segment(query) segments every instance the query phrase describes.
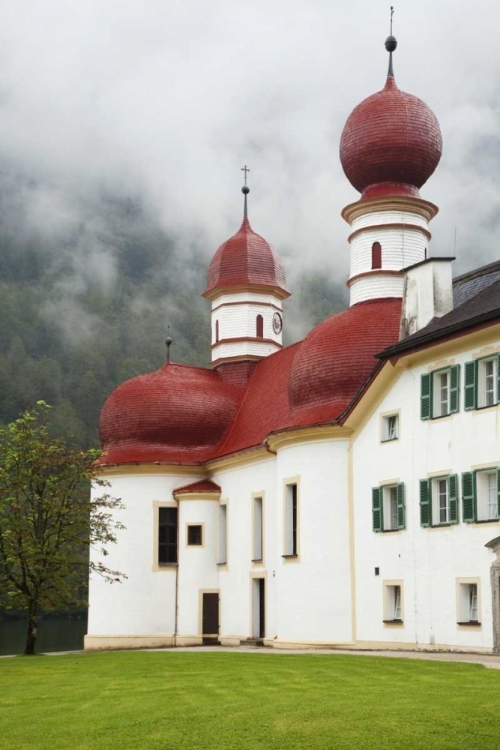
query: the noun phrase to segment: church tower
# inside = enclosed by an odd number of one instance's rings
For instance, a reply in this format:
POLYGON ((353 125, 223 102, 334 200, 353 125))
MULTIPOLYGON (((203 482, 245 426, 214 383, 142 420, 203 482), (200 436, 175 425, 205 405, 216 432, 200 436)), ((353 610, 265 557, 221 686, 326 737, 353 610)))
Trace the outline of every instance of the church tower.
POLYGON ((438 121, 429 107, 417 97, 403 92, 396 86, 392 57, 398 43, 392 33, 392 21, 391 17, 391 33, 384 44, 389 54, 389 66, 385 87, 359 104, 347 119, 340 141, 340 158, 345 174, 351 183, 361 194, 361 199, 343 209, 342 216, 350 224, 351 268, 348 282, 351 305, 371 299, 403 297, 404 277, 402 269, 425 260, 430 239, 429 223, 439 210, 435 205, 421 198, 419 191, 437 167, 442 153, 442 139, 438 121))
POLYGON ((245 166, 244 205, 243 221, 238 232, 219 247, 209 266, 207 287, 202 295, 211 302, 211 338, 212 366, 225 381, 239 385, 246 383, 258 361, 282 348, 283 312, 282 301, 291 295, 287 289, 283 263, 265 239, 252 230, 248 217, 248 195, 250 191, 246 183, 246 174, 248 170, 245 166))

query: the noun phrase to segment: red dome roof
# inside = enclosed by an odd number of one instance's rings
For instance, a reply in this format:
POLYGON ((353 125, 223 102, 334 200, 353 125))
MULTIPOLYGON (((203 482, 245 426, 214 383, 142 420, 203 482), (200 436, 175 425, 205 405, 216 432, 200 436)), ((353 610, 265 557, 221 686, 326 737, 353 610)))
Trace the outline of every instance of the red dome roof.
POLYGON ((402 299, 386 298, 362 302, 328 318, 313 329, 302 343, 296 354, 290 374, 288 388, 289 401, 292 412, 305 409, 311 412, 311 421, 326 411, 317 408, 327 406, 331 418, 336 418, 348 406, 378 362, 375 355, 398 340, 402 299))
POLYGON ((126 463, 141 461, 183 461, 192 462, 203 459, 208 450, 216 445, 235 416, 241 395, 241 389, 222 382, 215 371, 167 363, 156 372, 136 377, 120 385, 108 398, 102 410, 100 422, 100 436, 103 449, 107 453, 100 462, 105 464, 126 463))
POLYGON ((208 281, 204 296, 217 288, 247 285, 262 285, 281 289, 285 296, 289 296, 283 263, 264 238, 254 232, 251 228, 247 217, 245 217, 239 231, 219 247, 212 260, 208 272, 208 281))
POLYGON ((438 121, 431 109, 422 100, 398 89, 393 76, 389 75, 384 89, 367 98, 356 107, 347 120, 340 141, 340 158, 345 174, 353 186, 362 193, 371 186, 377 185, 376 196, 394 195, 394 186, 386 185, 386 189, 379 183, 399 183, 399 194, 418 195, 418 190, 430 177, 439 163, 442 151, 442 137, 438 121))

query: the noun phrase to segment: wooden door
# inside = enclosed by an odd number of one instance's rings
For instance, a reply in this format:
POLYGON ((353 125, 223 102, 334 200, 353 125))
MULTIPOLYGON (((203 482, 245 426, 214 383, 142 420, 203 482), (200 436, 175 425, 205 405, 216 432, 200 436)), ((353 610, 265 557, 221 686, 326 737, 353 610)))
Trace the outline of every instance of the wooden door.
POLYGON ((203 600, 202 623, 203 635, 219 635, 219 593, 203 593, 203 600))

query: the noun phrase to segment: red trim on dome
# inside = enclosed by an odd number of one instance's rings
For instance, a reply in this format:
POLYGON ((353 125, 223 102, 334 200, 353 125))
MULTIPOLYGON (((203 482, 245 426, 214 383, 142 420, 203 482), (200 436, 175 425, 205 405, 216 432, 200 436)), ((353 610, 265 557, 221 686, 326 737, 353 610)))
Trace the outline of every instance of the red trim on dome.
POLYGON ((221 494, 221 487, 211 480, 209 479, 205 479, 174 489, 172 493, 174 497, 178 494, 209 493, 221 494))
POLYGON ((203 294, 205 296, 217 289, 237 286, 256 285, 281 289, 288 296, 284 266, 280 258, 272 249, 265 239, 252 230, 246 216, 238 232, 219 247, 209 266, 207 286, 203 294))
POLYGON ((369 186, 363 190, 360 200, 364 201, 374 199, 388 197, 403 197, 420 198, 420 194, 419 189, 409 184, 392 182, 381 182, 369 186))

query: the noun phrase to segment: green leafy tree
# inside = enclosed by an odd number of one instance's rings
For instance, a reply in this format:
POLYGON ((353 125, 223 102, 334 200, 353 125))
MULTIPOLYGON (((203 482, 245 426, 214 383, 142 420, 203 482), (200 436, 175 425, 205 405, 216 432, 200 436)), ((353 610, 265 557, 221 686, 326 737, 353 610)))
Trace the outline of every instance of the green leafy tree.
POLYGON ((50 407, 40 400, 35 408, 25 410, 15 421, 0 429, 0 589, 10 608, 27 610, 28 619, 25 654, 34 654, 40 609, 53 610, 66 606, 86 604, 82 587, 83 576, 90 571, 102 575, 108 582, 121 582, 125 574, 110 569, 101 562, 89 561, 89 547, 97 548, 106 557, 108 545, 115 542, 122 525, 113 518, 113 510, 123 508, 121 501, 105 493, 106 483, 96 477, 96 461, 100 455, 100 451, 75 448, 65 441, 50 434, 48 419, 50 407), (98 497, 90 497, 90 485, 103 487, 103 494, 98 497))

